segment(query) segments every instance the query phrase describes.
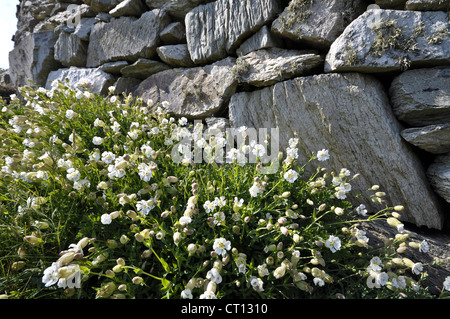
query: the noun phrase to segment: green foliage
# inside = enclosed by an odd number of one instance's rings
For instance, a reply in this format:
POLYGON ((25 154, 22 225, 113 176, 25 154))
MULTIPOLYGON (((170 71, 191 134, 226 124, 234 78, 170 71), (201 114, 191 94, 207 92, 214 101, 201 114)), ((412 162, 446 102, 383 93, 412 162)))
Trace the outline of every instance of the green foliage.
MULTIPOLYGON (((257 148, 250 141, 227 154, 232 163, 218 164, 214 161, 195 163, 189 155, 180 164, 173 159, 183 137, 201 135, 202 125, 189 124, 185 118, 175 119, 164 112, 162 105, 149 112, 149 103, 129 96, 100 97, 83 90, 72 90, 59 83, 52 90, 21 88, 21 98, 1 106, 0 183, 0 290, 9 298, 338 298, 391 298, 428 296, 426 289, 420 288, 421 265, 397 256, 396 251, 406 244, 407 236, 401 236, 402 225, 398 218, 401 207, 385 207, 370 215, 363 206, 354 207, 344 199, 357 178, 344 168, 336 173, 319 167, 313 176, 306 176, 305 167, 319 161, 326 163, 327 151, 320 151, 301 167, 295 162, 297 139, 292 139, 284 157, 280 155, 280 170, 274 174, 262 174, 260 163, 245 163, 244 148, 251 152, 257 148), (372 249, 362 226, 380 218, 399 230, 399 236, 382 250, 372 249)), ((203 154, 220 151, 223 140, 213 138, 201 141, 203 154)), ((384 194, 375 187, 370 190, 372 200, 382 205, 384 194)))

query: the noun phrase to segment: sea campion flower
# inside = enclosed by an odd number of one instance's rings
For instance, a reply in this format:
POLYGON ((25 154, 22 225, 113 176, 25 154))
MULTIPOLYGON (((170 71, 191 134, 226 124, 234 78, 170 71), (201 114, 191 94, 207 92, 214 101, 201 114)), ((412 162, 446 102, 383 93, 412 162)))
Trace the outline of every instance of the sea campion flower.
POLYGON ((326 239, 325 246, 327 247, 332 251, 330 252, 334 253, 339 250, 340 250, 341 246, 341 240, 337 237, 332 235, 331 234, 327 240, 326 239))
POLYGON ((44 275, 41 282, 45 284, 45 287, 48 287, 58 282, 59 278, 59 263, 57 262, 53 262, 52 265, 44 270, 44 275))
POLYGON ((290 183, 294 183, 296 181, 298 177, 298 173, 292 169, 289 169, 284 175, 284 179, 290 183))
POLYGON ((221 255, 225 255, 227 251, 231 249, 231 242, 222 237, 220 238, 216 238, 213 245, 213 248, 216 254, 221 255))
POLYGON ((154 208, 156 203, 154 199, 151 199, 147 200, 142 200, 137 202, 136 207, 138 212, 140 212, 145 215, 149 215, 147 214, 154 208))
POLYGON ((323 149, 317 152, 317 159, 320 161, 326 161, 330 158, 329 153, 329 151, 325 149, 323 149))
POLYGON ((80 172, 77 170, 73 168, 69 168, 67 171, 67 176, 66 174, 67 179, 68 179, 75 182, 79 180, 80 176, 80 172))
POLYGON ((443 288, 448 291, 450 291, 450 276, 447 276, 445 279, 444 283, 443 284, 443 288))

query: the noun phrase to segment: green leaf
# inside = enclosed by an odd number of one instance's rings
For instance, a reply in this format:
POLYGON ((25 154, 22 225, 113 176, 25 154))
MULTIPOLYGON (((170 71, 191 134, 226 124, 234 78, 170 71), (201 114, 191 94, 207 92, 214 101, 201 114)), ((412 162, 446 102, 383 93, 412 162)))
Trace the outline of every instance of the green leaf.
POLYGON ((167 262, 163 259, 158 256, 153 248, 152 249, 151 247, 152 251, 156 257, 163 267, 166 272, 170 272, 170 268, 167 262))

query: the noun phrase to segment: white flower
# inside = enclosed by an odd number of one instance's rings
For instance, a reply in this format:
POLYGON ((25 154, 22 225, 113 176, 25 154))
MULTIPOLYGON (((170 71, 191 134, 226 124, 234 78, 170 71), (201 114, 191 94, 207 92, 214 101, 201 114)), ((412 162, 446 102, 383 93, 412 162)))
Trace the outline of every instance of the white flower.
POLYGON ((93 143, 93 144, 97 145, 101 145, 103 142, 104 141, 103 138, 95 136, 92 141, 93 143))
POLYGON ((120 124, 116 121, 114 121, 113 126, 112 124, 111 128, 115 133, 118 133, 120 130, 120 124))
POLYGON ((186 289, 182 291, 181 294, 181 298, 186 299, 193 299, 193 296, 190 289, 186 289))
POLYGON ((298 142, 298 138, 290 138, 288 144, 289 142, 289 147, 291 148, 295 148, 297 146, 298 142))
POLYGON ((331 252, 335 253, 336 251, 340 250, 341 246, 341 242, 339 238, 335 236, 331 235, 330 235, 327 241, 326 240, 325 246, 329 248, 331 251, 331 252))
POLYGON ((191 217, 187 216, 181 216, 179 220, 180 224, 188 224, 192 222, 192 221, 191 217))
POLYGON ((186 125, 188 121, 186 117, 183 117, 179 119, 179 124, 180 126, 184 126, 186 125))
POLYGON ((115 154, 111 152, 107 151, 106 151, 102 153, 102 161, 106 163, 107 164, 109 164, 113 162, 115 158, 115 154))
POLYGON ((210 291, 206 291, 202 294, 201 294, 199 298, 202 299, 217 299, 217 298, 214 292, 210 291))
POLYGON ((330 156, 329 155, 328 150, 324 149, 323 149, 317 152, 317 159, 320 161, 324 161, 328 160, 330 156))
POLYGON ((106 213, 101 216, 101 223, 105 225, 110 224, 111 224, 112 220, 111 216, 109 216, 111 215, 106 213))
POLYGON ((127 133, 127 134, 132 140, 136 140, 139 136, 139 132, 136 130, 132 130, 127 133))
POLYGON ((151 166, 144 163, 140 163, 138 167, 139 172, 138 173, 141 179, 142 180, 146 182, 150 181, 150 180, 153 175, 153 171, 151 166))
POLYGON ((414 266, 413 264, 411 271, 412 269, 413 274, 419 275, 423 270, 423 264, 420 262, 416 263, 414 263, 414 266))
POLYGON ((219 238, 215 239, 213 246, 214 251, 219 255, 223 255, 226 254, 226 251, 231 249, 231 242, 226 240, 225 238, 219 238))
POLYGON ((379 288, 386 285, 389 279, 389 275, 385 272, 379 273, 381 272, 374 271, 370 271, 370 274, 368 278, 367 279, 367 286, 370 288, 379 288))
POLYGON ((147 158, 151 158, 151 157, 153 153, 153 149, 148 145, 142 145, 141 148, 141 150, 143 153, 147 158))
POLYGON ((261 277, 267 276, 269 275, 269 271, 267 267, 267 264, 263 263, 265 264, 260 265, 257 267, 258 271, 258 275, 261 277))
POLYGON ((219 272, 216 268, 213 268, 207 273, 206 278, 209 279, 217 284, 220 284, 222 281, 222 277, 219 272))
POLYGON ((218 212, 213 215, 214 219, 213 223, 216 224, 224 225, 225 221, 225 214, 222 212, 218 212))
POLYGON ((321 278, 315 277, 313 280, 314 284, 317 286, 321 287, 325 285, 325 283, 323 279, 321 278))
POLYGON ((265 149, 264 145, 260 144, 255 144, 257 145, 254 145, 252 152, 256 157, 262 157, 265 153, 265 149))
POLYGON ((370 265, 368 267, 368 271, 372 270, 377 272, 381 270, 384 265, 379 257, 375 256, 377 257, 373 257, 370 261, 370 265))
POLYGON ((366 216, 367 212, 366 206, 364 204, 360 204, 356 209, 357 214, 364 216, 366 216))
POLYGON ((75 114, 76 113, 72 110, 67 110, 65 114, 66 118, 71 119, 72 119, 75 114))
POLYGON ((117 101, 117 97, 116 96, 112 96, 110 99, 111 104, 112 103, 115 103, 117 101))
POLYGON ((79 180, 80 176, 80 175, 79 171, 73 168, 69 168, 67 171, 67 176, 66 174, 67 179, 68 179, 75 182, 79 180))
POLYGON ((196 144, 199 148, 203 148, 207 146, 208 144, 204 138, 200 138, 202 139, 197 140, 196 144))
POLYGON ((443 281, 443 288, 448 291, 450 291, 450 276, 448 276, 445 279, 444 283, 443 281))
POLYGON ((53 262, 52 265, 44 270, 44 274, 42 278, 42 283, 46 284, 45 285, 45 287, 48 287, 58 282, 59 278, 59 263, 57 262, 53 262))
POLYGON ((253 197, 257 197, 259 193, 263 192, 264 189, 263 188, 259 186, 259 184, 255 182, 251 188, 249 190, 251 196, 253 197))
POLYGON ((284 175, 284 179, 289 182, 293 184, 298 177, 298 173, 292 169, 289 169, 284 175))
POLYGON ((338 190, 334 193, 336 194, 334 194, 337 199, 342 199, 342 200, 346 198, 346 192, 342 190, 337 188, 338 190))
POLYGON ((147 214, 154 208, 156 203, 154 199, 149 199, 151 200, 142 200, 137 202, 136 207, 138 212, 140 212, 145 215, 149 215, 147 214))
POLYGON ((427 253, 429 250, 429 245, 427 241, 425 240, 423 240, 419 245, 419 251, 425 253, 427 253))
POLYGON ((210 213, 213 212, 216 206, 216 204, 213 200, 212 202, 208 200, 204 203, 204 205, 203 206, 206 211, 206 213, 210 213))
POLYGON ((392 278, 391 282, 392 286, 399 289, 403 289, 406 288, 406 281, 404 276, 399 276, 395 278, 392 278))
POLYGON ((263 283, 262 279, 255 277, 253 277, 250 282, 250 283, 252 287, 255 291, 264 291, 263 287, 263 283))

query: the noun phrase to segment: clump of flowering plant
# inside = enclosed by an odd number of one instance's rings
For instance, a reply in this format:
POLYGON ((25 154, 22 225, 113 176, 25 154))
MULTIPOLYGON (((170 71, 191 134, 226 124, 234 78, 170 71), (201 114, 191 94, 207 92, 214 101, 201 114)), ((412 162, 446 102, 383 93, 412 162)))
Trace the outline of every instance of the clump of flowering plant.
MULTIPOLYGON (((332 154, 320 149, 303 167, 296 164, 299 139, 293 137, 285 151, 278 156, 278 171, 267 174, 260 159, 269 152, 267 141, 254 141, 244 138, 242 143, 224 151, 228 139, 210 134, 199 137, 206 130, 201 123, 192 124, 185 118, 175 119, 164 111, 165 102, 149 111, 152 102, 126 96, 119 98, 111 93, 106 99, 83 89, 72 89, 56 82, 52 90, 21 88, 22 99, 3 106, 1 122, 1 202, 3 234, 2 250, 15 250, 6 255, 8 266, 17 274, 14 281, 18 286, 24 278, 38 278, 33 296, 94 298, 327 298, 339 296, 362 297, 361 283, 371 289, 364 296, 376 297, 380 290, 403 291, 418 284, 412 277, 395 275, 395 267, 411 270, 413 276, 422 273, 421 265, 405 259, 383 261, 369 249, 369 240, 360 224, 382 219, 402 230, 397 206, 370 213, 364 205, 354 206, 345 200, 358 178, 345 167, 333 173, 319 167, 312 176, 305 176, 305 165, 324 164, 332 154), (196 155, 185 141, 194 136, 194 144, 202 153, 202 163, 195 162, 196 155), (215 160, 226 158, 227 162, 215 160)), ((374 188, 374 202, 381 202, 382 192, 374 188)), ((396 243, 404 242, 400 235, 396 243)))

